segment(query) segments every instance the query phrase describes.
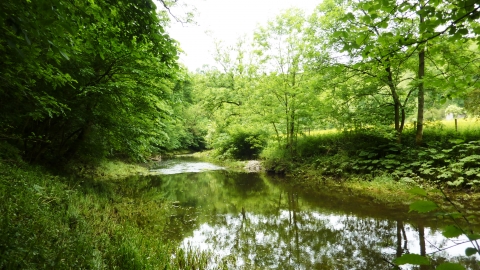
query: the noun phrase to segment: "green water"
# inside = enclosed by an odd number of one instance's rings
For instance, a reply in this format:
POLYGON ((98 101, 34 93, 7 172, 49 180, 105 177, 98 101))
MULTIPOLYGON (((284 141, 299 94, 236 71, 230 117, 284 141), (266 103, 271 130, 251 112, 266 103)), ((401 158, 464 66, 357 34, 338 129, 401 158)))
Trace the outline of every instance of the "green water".
MULTIPOLYGON (((479 256, 463 257, 465 248, 470 244, 458 244, 467 240, 463 238, 451 240, 444 238, 439 230, 445 224, 443 219, 434 217, 408 215, 408 205, 387 206, 373 202, 369 198, 356 197, 343 189, 332 187, 321 193, 297 190, 277 181, 269 175, 250 173, 233 173, 207 163, 201 164, 194 160, 178 160, 164 163, 158 175, 148 176, 151 187, 155 187, 160 196, 171 202, 175 212, 169 218, 167 237, 185 247, 211 251, 220 260, 227 261, 230 269, 395 269, 390 261, 404 253, 431 254, 433 266, 446 261, 461 262, 468 269, 480 269, 478 262, 479 256)), ((406 265, 400 269, 435 269, 429 266, 422 268, 406 265)))

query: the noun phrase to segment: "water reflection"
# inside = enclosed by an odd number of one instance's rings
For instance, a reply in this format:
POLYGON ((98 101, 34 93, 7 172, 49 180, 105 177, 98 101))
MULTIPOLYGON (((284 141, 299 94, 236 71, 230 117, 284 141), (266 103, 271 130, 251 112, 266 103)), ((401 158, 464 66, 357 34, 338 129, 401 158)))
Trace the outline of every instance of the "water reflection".
POLYGON ((149 172, 156 174, 155 173, 167 175, 173 174, 188 173, 195 173, 207 171, 220 170, 224 170, 225 168, 210 163, 204 162, 199 161, 192 158, 185 158, 181 159, 176 159, 168 160, 165 162, 161 163, 160 168, 154 169, 149 172))
MULTIPOLYGON (((178 240, 185 247, 195 247, 210 251, 223 258, 228 258, 231 269, 395 269, 390 262, 395 258, 405 253, 431 254, 434 266, 446 261, 459 261, 469 269, 480 269, 476 257, 463 257, 465 248, 470 244, 455 245, 467 239, 448 240, 444 238, 437 229, 441 224, 439 220, 418 218, 410 220, 405 206, 389 208, 362 198, 355 197, 341 190, 327 190, 321 194, 308 194, 287 187, 273 184, 266 175, 242 173, 233 173, 226 171, 212 171, 210 172, 151 176, 151 184, 162 197, 174 202, 175 213, 170 219, 169 238, 178 240)), ((404 266, 402 269, 435 269, 422 267, 404 266)))
POLYGON ((262 268, 289 269, 393 269, 388 262, 404 253, 422 253, 423 246, 426 253, 436 252, 435 257, 439 261, 447 257, 451 260, 456 256, 462 256, 464 251, 468 244, 457 246, 447 251, 437 252, 438 250, 454 244, 454 241, 448 241, 438 232, 423 227, 424 233, 428 238, 428 244, 419 237, 418 229, 410 225, 403 226, 404 236, 398 240, 398 229, 401 222, 368 218, 358 218, 348 215, 326 214, 314 211, 295 212, 287 210, 282 210, 276 215, 267 215, 248 213, 245 221, 238 215, 227 214, 222 215, 221 222, 205 222, 188 237, 183 240, 182 246, 197 247, 204 250, 211 250, 221 256, 233 255, 236 259, 235 263, 236 267, 247 266, 254 266, 262 268))

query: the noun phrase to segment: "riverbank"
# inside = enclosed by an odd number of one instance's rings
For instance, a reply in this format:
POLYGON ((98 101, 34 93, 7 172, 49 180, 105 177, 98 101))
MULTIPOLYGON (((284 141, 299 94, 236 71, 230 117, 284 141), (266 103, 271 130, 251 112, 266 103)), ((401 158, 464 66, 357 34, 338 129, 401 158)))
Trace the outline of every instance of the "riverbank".
MULTIPOLYGON (((368 196, 375 200, 381 201, 385 203, 403 203, 411 201, 412 195, 406 191, 415 186, 411 183, 396 181, 386 175, 371 178, 363 177, 359 175, 352 177, 341 179, 333 177, 327 177, 323 175, 309 164, 298 164, 288 166, 294 169, 279 174, 278 181, 300 188, 307 190, 319 191, 325 186, 334 187, 336 186, 348 189, 362 196, 368 196)), ((249 172, 246 168, 251 161, 227 160, 221 160, 214 157, 210 151, 205 151, 192 154, 193 157, 200 158, 227 168, 230 170, 240 172, 249 172)), ((256 161, 263 167, 258 171, 265 172, 265 169, 263 165, 264 161, 258 160, 256 161)), ((431 191, 434 187, 425 187, 431 191)))
POLYGON ((468 209, 469 213, 474 212, 480 214, 480 207, 478 207, 480 200, 480 192, 475 189, 463 189, 446 185, 436 185, 426 180, 417 177, 415 180, 404 178, 399 179, 386 172, 380 172, 375 175, 369 174, 362 175, 358 174, 351 174, 346 177, 341 178, 322 174, 322 172, 310 164, 302 164, 296 163, 292 171, 286 174, 285 180, 289 184, 306 190, 321 191, 325 186, 330 187, 334 186, 344 189, 354 195, 361 196, 367 196, 376 202, 393 205, 400 204, 408 205, 420 198, 409 192, 414 188, 419 187, 426 191, 428 199, 436 202, 443 207, 451 207, 450 202, 445 200, 445 195, 453 202, 461 206, 461 209, 468 209), (438 190, 442 188, 443 194, 438 190))
MULTIPOLYGON (((247 167, 249 160, 242 160, 222 159, 216 158, 211 150, 206 150, 208 151, 197 152, 190 155, 189 156, 208 161, 216 164, 220 166, 225 167, 232 171, 237 172, 250 172, 247 167)), ((259 172, 263 170, 260 167, 259 169, 254 172, 259 172)), ((261 161, 258 162, 261 163, 261 161)))
POLYGON ((0 269, 99 269, 103 268, 140 269, 198 269, 206 266, 211 258, 207 252, 190 252, 188 257, 186 251, 179 249, 177 243, 166 236, 172 225, 170 219, 176 207, 169 201, 157 196, 155 187, 151 187, 149 178, 127 177, 147 170, 141 166, 125 164, 120 162, 106 162, 98 168, 78 168, 79 175, 63 175, 50 172, 44 168, 20 163, 12 164, 0 161, 0 211, 1 215, 0 230, 0 269))
MULTIPOLYGON (((0 193, 2 220, 0 224, 0 269, 43 269, 92 268, 153 269, 200 269, 208 266, 216 258, 211 253, 194 250, 184 250, 177 247, 185 234, 191 233, 192 228, 178 223, 193 220, 189 215, 188 208, 179 208, 179 202, 167 199, 154 176, 149 176, 147 166, 127 164, 120 162, 105 162, 94 168, 77 167, 78 174, 62 175, 53 173, 41 167, 24 164, 11 164, 0 161, 0 193)), ((414 199, 405 191, 410 185, 402 186, 387 179, 375 178, 370 182, 351 179, 340 181, 315 176, 315 170, 310 171, 302 166, 290 175, 273 177, 269 179, 294 187, 301 192, 310 193, 313 201, 329 203, 338 200, 337 210, 348 200, 352 200, 360 204, 363 212, 373 216, 382 214, 379 209, 383 209, 398 217, 409 217, 407 202, 414 199)), ((232 163, 238 171, 246 165, 247 161, 223 162, 222 165, 227 167, 232 163)), ((191 185, 201 187, 196 180, 189 181, 191 185)), ((238 180, 230 184, 244 186, 238 180)), ((228 173, 225 180, 232 181, 228 173)), ((232 206, 223 202, 224 207, 232 206)), ((218 267, 223 262, 216 261, 218 267)))
MULTIPOLYGON (((310 162, 294 162, 280 165, 289 169, 280 173, 274 173, 276 181, 305 191, 321 193, 326 189, 349 193, 351 196, 355 196, 367 198, 373 203, 387 205, 396 208, 400 205, 405 206, 407 210, 409 205, 420 198, 409 192, 412 188, 417 187, 424 189, 427 193, 427 198, 434 201, 444 209, 448 209, 452 208, 451 201, 461 208, 465 210, 465 214, 469 215, 471 219, 478 219, 474 216, 480 216, 480 198, 480 193, 475 189, 463 189, 446 185, 442 186, 443 194, 438 190, 438 186, 424 179, 417 177, 413 179, 409 178, 396 178, 391 174, 387 172, 377 172, 377 174, 342 174, 339 176, 325 174, 325 170, 318 169, 319 164, 310 162), (450 202, 446 200, 445 195, 447 196, 450 202)), ((250 161, 228 160, 220 160, 216 158, 209 151, 192 154, 192 156, 206 160, 223 166, 233 171, 242 172, 249 172, 245 169, 250 161)), ((265 172, 265 166, 262 165, 261 171, 265 173, 272 173, 270 172, 265 172)), ((259 163, 264 165, 265 161, 257 160, 258 164, 259 163)))
POLYGON ((266 171, 289 176, 289 181, 303 188, 318 190, 325 185, 339 185, 357 193, 366 194, 376 200, 387 202, 411 202, 411 194, 406 192, 413 187, 420 187, 428 191, 429 197, 441 202, 444 196, 434 190, 440 187, 452 198, 459 203, 476 204, 479 198, 480 182, 480 127, 476 121, 470 121, 458 130, 440 123, 430 123, 424 134, 424 142, 419 146, 415 144, 415 133, 411 130, 405 130, 400 144, 396 135, 379 128, 375 128, 355 131, 339 131, 299 136, 295 142, 295 147, 293 151, 278 143, 269 143, 260 155, 266 171))

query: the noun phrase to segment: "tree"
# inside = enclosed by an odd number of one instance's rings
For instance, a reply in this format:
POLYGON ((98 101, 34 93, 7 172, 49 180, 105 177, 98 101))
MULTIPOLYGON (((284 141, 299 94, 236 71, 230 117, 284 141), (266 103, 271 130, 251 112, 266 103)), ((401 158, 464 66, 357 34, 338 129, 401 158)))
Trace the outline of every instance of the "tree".
POLYGON ((469 114, 473 115, 471 116, 477 116, 477 118, 480 114, 480 106, 477 105, 480 104, 480 90, 478 89, 477 89, 473 91, 469 92, 466 99, 465 108, 469 114))
POLYGON ((416 90, 417 96, 417 132, 416 143, 421 145, 423 136, 423 116, 425 100, 425 89, 440 87, 439 80, 429 81, 427 87, 425 58, 428 53, 427 44, 432 40, 440 40, 443 34, 449 34, 449 40, 470 39, 467 28, 471 27, 474 31, 478 31, 478 27, 472 22, 478 17, 479 6, 470 1, 448 2, 436 1, 425 3, 410 2, 374 1, 369 2, 337 1, 338 7, 333 7, 334 2, 326 2, 320 6, 318 18, 324 26, 324 33, 331 34, 333 41, 334 47, 346 52, 348 63, 342 65, 362 76, 369 76, 390 89, 390 94, 393 101, 395 129, 400 138, 403 127, 405 113, 404 109, 411 94, 416 90), (399 90, 400 83, 410 76, 405 69, 410 69, 417 74, 416 79, 408 78, 410 84, 403 95, 404 102, 401 101, 399 90), (335 22, 331 23, 321 19, 323 13, 335 22), (452 5, 460 8, 451 10, 452 5), (417 60, 412 59, 415 55, 419 56, 417 60), (417 67, 411 68, 416 61, 417 67), (444 30, 438 31, 442 26, 444 30))
MULTIPOLYGON (((424 80, 425 72, 425 55, 427 43, 433 39, 437 39, 447 32, 451 36, 451 40, 457 40, 467 38, 468 30, 468 22, 474 20, 480 16, 480 6, 476 5, 473 1, 461 1, 424 1, 416 2, 404 1, 399 3, 395 2, 369 3, 365 4, 367 5, 369 16, 376 14, 375 8, 379 8, 390 13, 382 20, 386 20, 398 18, 402 21, 412 21, 412 17, 418 16, 418 32, 410 34, 406 36, 401 34, 393 35, 401 46, 397 50, 404 48, 412 52, 412 56, 414 51, 418 51, 418 63, 417 76, 418 90, 416 144, 421 146, 423 139, 423 132, 425 93, 425 84, 424 80), (443 26, 444 29, 440 31, 436 30, 443 26)), ((475 33, 480 33, 479 28, 474 26, 475 33)), ((389 26, 384 26, 385 29, 389 26)))
POLYGON ((237 125, 246 125, 252 121, 256 114, 254 98, 253 92, 257 82, 256 66, 254 62, 255 60, 249 48, 245 38, 239 38, 235 45, 225 45, 219 41, 215 41, 215 51, 213 56, 218 66, 210 67, 205 67, 201 73, 196 75, 195 96, 217 128, 211 132, 219 134, 223 133, 227 127, 237 125))
POLYGON ((312 114, 312 109, 317 98, 309 82, 308 66, 312 58, 308 55, 313 49, 307 30, 307 22, 303 13, 297 9, 290 9, 278 16, 265 27, 260 27, 255 33, 255 50, 260 58, 260 73, 264 74, 261 78, 261 100, 266 112, 266 117, 273 126, 280 139, 279 125, 283 128, 287 147, 292 155, 294 153, 296 137, 300 130, 300 126, 306 123, 312 114))
POLYGON ((173 117, 170 100, 178 72, 176 43, 165 33, 164 24, 157 15, 155 5, 150 0, 137 0, 126 3, 105 0, 95 2, 69 1, 37 1, 33 2, 3 1, 0 13, 2 33, 0 37, 0 50, 5 63, 0 69, 3 78, 0 88, 0 98, 5 105, 0 107, 0 112, 6 116, 0 123, 0 137, 23 149, 25 159, 30 161, 64 159, 69 160, 81 152, 99 157, 118 154, 140 159, 145 155, 170 143, 166 128, 173 117))
MULTIPOLYGON (((385 25, 389 23, 384 17, 389 13, 382 10, 376 10, 373 16, 368 15, 367 7, 364 2, 356 3, 347 1, 338 3, 331 1, 326 1, 318 7, 311 19, 313 23, 316 34, 329 36, 330 46, 346 53, 332 64, 337 71, 331 71, 341 77, 337 80, 332 80, 331 85, 335 87, 338 83, 343 84, 348 81, 359 81, 348 86, 355 90, 352 94, 352 99, 368 101, 370 108, 366 108, 372 115, 372 108, 379 115, 383 115, 386 107, 393 107, 393 117, 387 116, 387 118, 392 118, 399 143, 404 127, 408 103, 415 88, 409 86, 407 82, 413 79, 406 71, 411 64, 408 53, 400 50, 395 36, 411 34, 411 25, 406 23, 389 24, 390 28, 386 29, 385 25)), ((378 122, 369 124, 377 124, 382 119, 374 119, 361 117, 361 113, 357 109, 355 119, 367 119, 378 122)))
POLYGON ((464 113, 464 109, 456 105, 450 105, 446 108, 445 113, 448 114, 452 114, 455 119, 460 115, 464 113))

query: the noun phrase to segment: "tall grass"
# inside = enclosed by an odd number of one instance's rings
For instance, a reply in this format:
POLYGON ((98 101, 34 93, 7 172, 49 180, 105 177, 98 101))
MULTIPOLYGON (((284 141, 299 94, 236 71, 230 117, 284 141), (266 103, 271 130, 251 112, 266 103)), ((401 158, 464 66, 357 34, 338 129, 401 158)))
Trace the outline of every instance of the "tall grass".
POLYGON ((171 204, 160 197, 156 196, 155 190, 149 186, 148 180, 141 181, 119 178, 115 180, 65 177, 54 175, 39 167, 11 165, 0 161, 0 238, 0 269, 203 269, 208 266, 210 254, 193 251, 189 252, 177 248, 177 243, 168 240, 165 231, 169 227, 168 220, 172 210, 171 204))

